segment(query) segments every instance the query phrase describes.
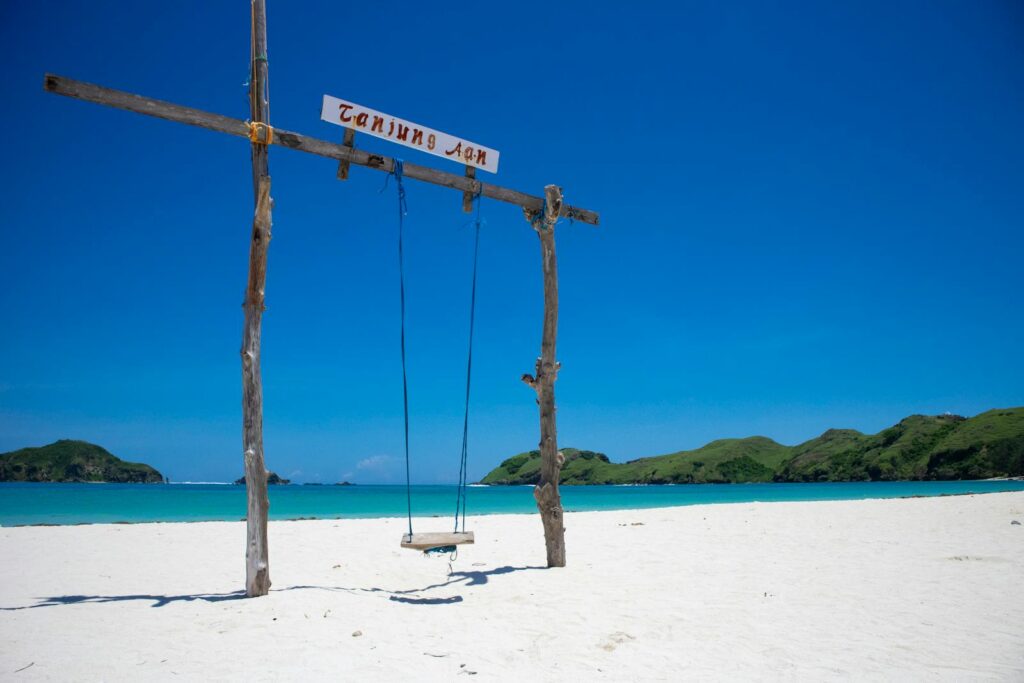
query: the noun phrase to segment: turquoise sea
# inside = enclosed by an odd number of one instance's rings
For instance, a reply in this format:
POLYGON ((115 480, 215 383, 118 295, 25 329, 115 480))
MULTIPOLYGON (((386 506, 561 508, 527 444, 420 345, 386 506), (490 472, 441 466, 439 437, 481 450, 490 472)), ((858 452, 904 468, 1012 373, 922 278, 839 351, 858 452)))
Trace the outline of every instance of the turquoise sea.
MULTIPOLYGON (((212 484, 56 484, 0 483, 0 525, 65 524, 128 522, 238 520, 245 516, 245 491, 243 486, 212 484)), ((569 511, 606 510, 720 503, 868 499, 1015 491, 1024 491, 1024 481, 947 481, 939 482, 884 482, 631 486, 562 486, 563 507, 569 511)), ((401 517, 406 515, 406 486, 402 485, 316 486, 270 486, 271 519, 401 517)), ((529 513, 536 511, 530 486, 468 488, 468 514, 529 513)), ((455 511, 455 488, 451 486, 416 486, 412 487, 413 515, 450 517, 455 511)))

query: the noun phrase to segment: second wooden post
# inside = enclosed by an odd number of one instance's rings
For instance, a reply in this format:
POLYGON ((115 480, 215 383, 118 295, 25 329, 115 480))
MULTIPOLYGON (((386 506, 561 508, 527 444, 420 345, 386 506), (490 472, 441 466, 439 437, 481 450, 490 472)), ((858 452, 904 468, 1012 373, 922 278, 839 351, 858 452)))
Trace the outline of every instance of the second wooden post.
POLYGON ((545 189, 545 202, 541 212, 523 211, 538 235, 541 243, 544 295, 544 316, 542 334, 541 355, 536 362, 535 376, 527 374, 521 379, 536 391, 539 409, 541 439, 539 444, 541 456, 540 479, 533 491, 542 521, 546 543, 547 563, 548 567, 564 567, 566 562, 563 514, 558 485, 564 457, 558 450, 554 385, 560 365, 556 359, 556 345, 558 314, 558 289, 557 266, 554 238, 554 229, 562 208, 562 188, 549 184, 545 189))
POLYGON ((269 505, 263 447, 263 420, 260 357, 262 313, 264 309, 268 246, 271 238, 271 201, 267 150, 273 133, 268 124, 269 113, 265 0, 252 0, 252 48, 250 81, 251 147, 255 208, 251 237, 249 268, 244 310, 243 342, 241 347, 243 403, 243 449, 247 498, 246 593, 249 598, 268 594, 271 583, 269 574, 268 521, 269 505))

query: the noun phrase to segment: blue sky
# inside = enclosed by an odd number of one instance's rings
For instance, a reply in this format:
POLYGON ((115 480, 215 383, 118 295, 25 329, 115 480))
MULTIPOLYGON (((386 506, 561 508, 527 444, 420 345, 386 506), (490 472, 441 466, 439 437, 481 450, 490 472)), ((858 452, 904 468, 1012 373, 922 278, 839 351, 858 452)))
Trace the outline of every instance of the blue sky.
MULTIPOLYGON (((341 129, 318 120, 325 92, 500 149, 499 184, 538 193, 546 183, 561 183, 570 202, 601 211, 602 227, 562 224, 557 233, 561 280, 559 442, 624 459, 696 447, 714 438, 760 434, 793 444, 836 426, 874 432, 911 413, 966 413, 1024 403, 1024 322, 1021 312, 1024 193, 1024 8, 1017 2, 685 3, 281 3, 269 0, 269 58, 273 124, 328 139, 340 139, 341 129)), ((40 86, 46 70, 245 119, 249 24, 247 2, 0 4, 4 200, 0 205, 0 452, 68 437, 96 441, 122 457, 147 461, 177 480, 225 480, 241 473, 239 346, 252 204, 248 146, 240 139, 45 94, 40 86)), ((269 157, 276 203, 264 326, 265 439, 268 467, 300 481, 401 482, 401 405, 394 193, 380 173, 358 168, 341 184, 331 161, 274 147, 269 157)), ((458 192, 409 182, 407 254, 413 477, 424 483, 454 482, 458 467, 472 235, 458 192)), ((471 478, 538 441, 533 392, 518 381, 539 352, 542 294, 537 240, 515 207, 485 200, 470 450, 471 478)), ((364 148, 459 172, 453 163, 365 138, 364 148)))

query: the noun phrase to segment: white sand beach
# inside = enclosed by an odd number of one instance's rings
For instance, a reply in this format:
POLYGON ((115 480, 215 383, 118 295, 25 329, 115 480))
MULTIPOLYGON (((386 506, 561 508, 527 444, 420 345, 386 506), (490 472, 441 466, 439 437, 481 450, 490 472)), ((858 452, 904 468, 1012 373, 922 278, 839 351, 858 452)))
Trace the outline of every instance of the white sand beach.
MULTIPOLYGON (((839 502, 741 504, 567 514, 568 568, 545 570, 540 520, 532 514, 472 518, 478 545, 462 548, 456 562, 422 556, 398 547, 404 519, 271 522, 272 592, 262 599, 238 599, 244 578, 242 522, 0 528, 0 680, 423 680, 427 679, 530 680, 826 679, 835 678, 1022 680, 1024 671, 1024 524, 1024 492, 973 496, 839 502)), ((417 530, 446 529, 447 520, 417 520, 417 530)))

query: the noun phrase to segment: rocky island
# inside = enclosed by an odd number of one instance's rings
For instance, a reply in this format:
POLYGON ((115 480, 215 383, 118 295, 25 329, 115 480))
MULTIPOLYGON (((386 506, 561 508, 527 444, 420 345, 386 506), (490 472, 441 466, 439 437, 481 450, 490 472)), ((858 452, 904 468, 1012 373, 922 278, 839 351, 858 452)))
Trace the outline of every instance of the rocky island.
MULTIPOLYGON (((276 473, 268 471, 267 474, 267 481, 268 485, 286 485, 291 484, 291 480, 282 478, 276 473)), ((236 485, 245 485, 246 481, 244 474, 243 476, 233 482, 236 485)))

